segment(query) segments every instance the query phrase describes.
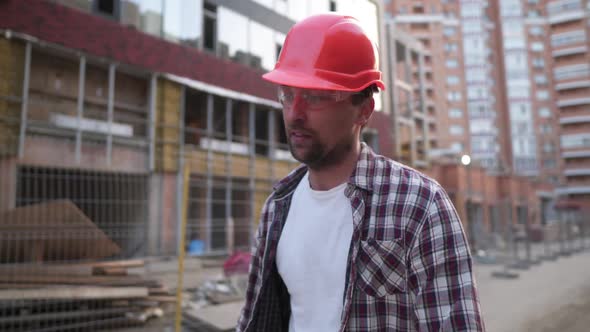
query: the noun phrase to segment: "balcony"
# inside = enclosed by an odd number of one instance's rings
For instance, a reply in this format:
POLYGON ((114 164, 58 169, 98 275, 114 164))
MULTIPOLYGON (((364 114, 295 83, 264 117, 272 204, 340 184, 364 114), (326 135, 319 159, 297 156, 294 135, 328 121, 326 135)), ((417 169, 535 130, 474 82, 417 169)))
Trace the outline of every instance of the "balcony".
POLYGON ((554 1, 547 4, 547 10, 550 24, 556 24, 573 20, 582 18, 584 15, 584 11, 581 0, 560 0, 558 1, 554 1))
POLYGON ((590 168, 579 168, 575 169, 568 169, 564 170, 564 175, 567 176, 589 176, 590 174, 590 168))
POLYGON ((562 153, 562 155, 561 155, 563 159, 585 158, 590 158, 590 150, 586 150, 584 151, 570 151, 562 153))
POLYGON ((572 98, 564 100, 560 100, 557 102, 557 106, 560 107, 576 106, 585 105, 590 105, 590 97, 583 97, 581 98, 572 98))
POLYGON ((577 54, 585 54, 588 52, 588 48, 585 46, 577 46, 579 47, 574 47, 563 49, 557 50, 552 52, 552 56, 555 58, 563 56, 567 56, 577 54))
POLYGON ((582 88, 586 88, 590 87, 590 80, 583 80, 585 81, 580 81, 564 83, 560 83, 555 86, 555 89, 558 91, 572 89, 582 88))
POLYGON ((566 12, 558 14, 552 15, 549 18, 549 23, 553 25, 554 24, 558 24, 583 19, 585 15, 583 11, 574 11, 570 12, 566 12))
POLYGON ((582 116, 572 116, 564 117, 560 118, 559 122, 561 125, 570 124, 577 124, 590 123, 590 115, 586 115, 582 116))
POLYGON ((590 194, 590 186, 570 186, 568 187, 561 187, 556 189, 557 196, 558 195, 565 195, 586 194, 590 194))

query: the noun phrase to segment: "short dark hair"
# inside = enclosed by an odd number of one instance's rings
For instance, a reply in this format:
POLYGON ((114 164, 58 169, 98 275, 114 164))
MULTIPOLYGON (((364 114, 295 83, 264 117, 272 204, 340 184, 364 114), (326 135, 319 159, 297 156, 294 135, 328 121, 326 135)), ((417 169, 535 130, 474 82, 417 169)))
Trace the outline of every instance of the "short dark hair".
POLYGON ((357 93, 353 95, 352 94, 351 100, 352 104, 356 106, 360 105, 366 100, 369 98, 372 98, 374 93, 378 93, 379 90, 376 84, 373 84, 357 93))

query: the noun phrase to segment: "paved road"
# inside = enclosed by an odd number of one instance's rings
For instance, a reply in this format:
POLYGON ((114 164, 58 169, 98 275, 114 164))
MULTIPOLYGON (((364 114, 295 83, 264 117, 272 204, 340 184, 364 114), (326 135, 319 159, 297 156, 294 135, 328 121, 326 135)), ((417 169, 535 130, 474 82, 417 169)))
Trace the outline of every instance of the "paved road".
POLYGON ((475 268, 482 307, 488 331, 493 332, 518 332, 523 331, 558 332, 586 332, 590 330, 590 251, 586 250, 568 257, 562 257, 555 261, 547 261, 523 271, 510 270, 519 273, 518 279, 503 279, 492 277, 493 272, 502 270, 502 266, 476 264, 475 268))

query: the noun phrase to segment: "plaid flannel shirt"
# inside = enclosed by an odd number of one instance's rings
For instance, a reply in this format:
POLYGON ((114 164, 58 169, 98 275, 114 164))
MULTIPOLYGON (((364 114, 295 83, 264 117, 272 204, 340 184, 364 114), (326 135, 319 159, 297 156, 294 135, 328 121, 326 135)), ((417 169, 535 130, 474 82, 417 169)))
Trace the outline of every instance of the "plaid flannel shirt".
MULTIPOLYGON (((345 192, 351 203, 354 229, 349 252, 340 331, 485 331, 473 275, 471 256, 460 220, 447 194, 437 182, 410 168, 372 152, 364 143, 357 164, 345 192)), ((288 214, 292 194, 307 169, 302 165, 279 183, 264 205, 255 244, 253 248, 246 299, 237 328, 238 332, 288 331, 290 312, 289 294, 277 270, 275 261, 278 241, 288 214)))

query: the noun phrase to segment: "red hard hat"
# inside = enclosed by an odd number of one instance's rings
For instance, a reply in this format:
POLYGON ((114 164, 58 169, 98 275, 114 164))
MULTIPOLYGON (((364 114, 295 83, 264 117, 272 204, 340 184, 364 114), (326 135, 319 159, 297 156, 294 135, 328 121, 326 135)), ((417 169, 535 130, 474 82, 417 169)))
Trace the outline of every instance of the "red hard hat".
POLYGON ((367 35, 355 18, 331 13, 312 16, 294 25, 287 35, 285 42, 274 70, 265 74, 262 78, 277 84, 301 88, 344 91, 360 91, 374 84, 383 90, 385 86, 381 79, 381 74, 379 70, 378 53, 376 46, 367 35))

